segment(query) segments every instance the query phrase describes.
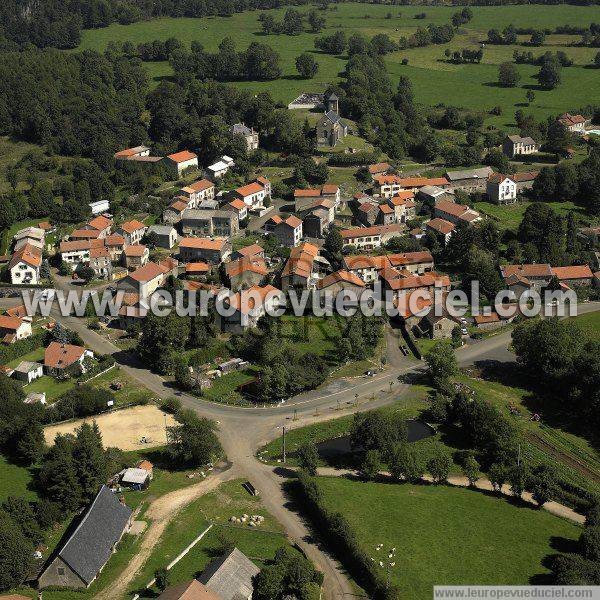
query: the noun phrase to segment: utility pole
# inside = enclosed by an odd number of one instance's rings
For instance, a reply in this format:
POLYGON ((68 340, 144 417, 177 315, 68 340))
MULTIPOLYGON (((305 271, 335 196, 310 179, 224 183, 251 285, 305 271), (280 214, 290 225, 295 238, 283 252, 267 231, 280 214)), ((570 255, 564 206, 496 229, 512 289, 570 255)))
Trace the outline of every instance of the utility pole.
POLYGON ((282 431, 282 437, 283 453, 282 460, 283 458, 283 463, 286 463, 286 437, 285 439, 286 430, 285 426, 283 426, 282 431))

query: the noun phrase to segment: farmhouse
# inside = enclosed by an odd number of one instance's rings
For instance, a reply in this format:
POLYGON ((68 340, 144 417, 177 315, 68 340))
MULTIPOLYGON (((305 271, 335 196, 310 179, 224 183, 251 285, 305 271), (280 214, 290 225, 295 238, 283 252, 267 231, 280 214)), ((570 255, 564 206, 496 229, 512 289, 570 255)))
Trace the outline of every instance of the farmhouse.
POLYGON ((294 192, 295 212, 302 212, 314 208, 321 200, 333 200, 335 209, 339 206, 341 200, 339 186, 332 184, 324 184, 321 188, 311 189, 296 189, 294 192))
POLYGON ((242 290, 234 294, 223 302, 234 310, 230 316, 224 315, 218 315, 217 318, 223 331, 235 334, 243 333, 243 331, 250 327, 255 327, 259 319, 266 314, 267 310, 273 310, 279 306, 281 301, 281 291, 271 285, 254 286, 246 290, 242 290))
POLYGON ((220 264, 225 258, 231 254, 231 242, 225 238, 199 238, 187 237, 182 239, 179 245, 179 253, 181 261, 186 263, 199 261, 211 264, 220 264))
POLYGON ((40 281, 40 269, 42 262, 42 251, 38 248, 30 244, 26 244, 15 252, 12 256, 8 264, 12 284, 28 284, 37 285, 40 281))
POLYGON ((136 293, 142 299, 147 298, 165 283, 170 271, 168 267, 163 265, 152 262, 148 262, 147 264, 139 268, 120 280, 117 284, 117 290, 123 290, 136 293))
POLYGON ((201 179, 185 187, 180 190, 179 196, 187 199, 189 209, 190 208, 196 208, 199 204, 201 202, 205 200, 213 200, 215 196, 215 187, 213 182, 206 179, 201 179))
POLYGON ((257 149, 259 145, 259 134, 252 128, 247 127, 244 123, 235 123, 231 128, 231 133, 234 135, 240 135, 245 139, 247 151, 252 151, 257 149))
POLYGON ((147 230, 147 226, 143 223, 137 220, 131 220, 123 223, 116 229, 116 233, 124 238, 126 243, 127 244, 131 245, 140 243, 147 230))
POLYGON ((444 246, 448 243, 456 227, 454 223, 441 218, 436 217, 436 218, 429 220, 426 224, 426 228, 432 231, 441 238, 442 242, 444 246))
POLYGON ((290 254, 283 268, 281 275, 281 284, 284 291, 294 288, 307 289, 313 289, 321 274, 323 269, 328 266, 328 262, 318 256, 319 249, 315 245, 305 242, 290 250, 290 254))
POLYGON ((583 135, 585 132, 585 125, 586 121, 585 117, 579 114, 575 115, 568 113, 563 113, 558 119, 561 124, 570 132, 579 135, 583 135))
POLYGON ((173 226, 169 225, 151 225, 147 231, 147 235, 154 234, 157 240, 156 245, 163 248, 170 249, 176 244, 178 239, 177 232, 173 226))
POLYGON ((458 204, 447 200, 441 200, 434 206, 434 214, 435 216, 451 222, 456 225, 461 222, 471 224, 480 221, 482 219, 479 213, 465 205, 458 204))
POLYGON ((273 233, 281 245, 288 247, 293 247, 299 244, 303 236, 303 224, 301 220, 293 214, 275 226, 273 233))
POLYGON ((24 339, 32 335, 31 320, 7 315, 0 315, 0 339, 3 343, 10 344, 22 339, 24 339))
POLYGON ((260 570, 255 564, 236 548, 210 563, 197 579, 222 600, 251 600, 254 588, 253 581, 260 570))
POLYGON ((344 241, 344 246, 354 246, 360 249, 369 250, 379 247, 393 237, 398 236, 407 229, 404 224, 397 223, 389 225, 378 225, 370 227, 357 228, 342 230, 341 234, 344 241))
POLYGON ((549 264, 515 264, 511 265, 500 265, 501 274, 508 289, 514 291, 518 298, 526 289, 533 289, 539 292, 550 283, 553 275, 552 269, 549 264))
POLYGON ((574 265, 576 266, 558 267, 552 267, 552 274, 557 278, 560 283, 569 287, 574 286, 591 286, 593 278, 593 273, 588 265, 574 265))
POLYGON ((517 185, 513 178, 499 173, 495 173, 489 177, 487 184, 486 191, 489 201, 498 204, 510 204, 516 202, 517 196, 517 185))
POLYGON ((55 586, 77 589, 87 588, 96 578, 110 558, 122 536, 130 527, 132 510, 120 502, 109 488, 102 486, 89 508, 85 512, 77 526, 63 545, 59 547, 39 577, 38 582, 40 588, 55 586))
POLYGON ((513 158, 520 155, 527 155, 534 154, 538 148, 536 142, 530 137, 523 137, 516 135, 507 135, 503 143, 502 147, 504 154, 510 158, 513 158))
POLYGON ((523 190, 530 189, 539 173, 538 171, 530 171, 528 172, 518 172, 511 176, 511 178, 516 184, 517 194, 523 190))
POLYGON ((453 190, 457 189, 461 189, 465 191, 471 191, 484 190, 489 176, 493 174, 493 169, 490 167, 483 167, 474 169, 451 171, 446 172, 445 176, 449 183, 449 187, 453 190))
POLYGON ((230 237, 236 235, 239 231, 239 221, 236 213, 228 210, 215 210, 187 209, 182 213, 181 224, 183 235, 230 237))
POLYGON ((186 169, 193 168, 198 168, 198 159, 197 155, 189 151, 186 150, 168 155, 162 160, 171 173, 177 177, 180 177, 186 169))
POLYGON ((86 357, 93 357, 93 353, 80 346, 68 344, 64 344, 54 341, 45 349, 44 358, 44 370, 47 374, 57 376, 79 374, 83 371, 83 362, 86 357))

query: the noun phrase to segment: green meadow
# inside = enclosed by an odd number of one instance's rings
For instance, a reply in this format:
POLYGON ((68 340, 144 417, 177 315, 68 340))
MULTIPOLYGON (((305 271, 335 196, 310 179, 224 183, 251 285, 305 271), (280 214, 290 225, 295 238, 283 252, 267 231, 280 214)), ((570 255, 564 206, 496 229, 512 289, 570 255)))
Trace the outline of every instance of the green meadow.
MULTIPOLYGON (((600 6, 524 6, 473 7, 474 16, 471 22, 460 28, 451 43, 399 51, 386 56, 385 60, 393 82, 404 74, 412 80, 417 100, 426 105, 446 104, 487 111, 496 106, 502 107, 503 115, 489 118, 489 122, 502 127, 513 127, 513 114, 517 107, 525 107, 525 94, 528 88, 533 88, 537 96, 527 110, 534 111, 539 118, 567 110, 576 110, 600 94, 600 78, 595 70, 588 68, 598 49, 568 46, 578 40, 579 36, 549 35, 543 47, 531 49, 535 55, 548 51, 564 50, 576 65, 562 70, 562 82, 557 89, 550 91, 539 90, 535 78, 538 68, 530 65, 517 65, 522 79, 516 88, 500 88, 496 86, 498 64, 511 59, 514 51, 530 49, 522 44, 529 36, 520 36, 519 45, 499 46, 486 45, 482 64, 455 65, 446 61, 444 55, 446 49, 474 48, 485 39, 489 28, 501 29, 512 23, 518 27, 552 28, 569 23, 581 26, 600 21, 600 6)), ((112 41, 130 41, 134 43, 175 37, 188 45, 193 41, 200 41, 208 51, 215 51, 223 37, 232 36, 241 50, 254 41, 267 43, 279 52, 283 71, 281 80, 266 82, 238 82, 239 86, 254 92, 267 91, 286 104, 303 91, 319 91, 340 78, 348 57, 326 55, 314 49, 314 38, 342 29, 349 35, 358 32, 368 37, 384 32, 396 40, 432 23, 438 25, 450 22, 455 7, 392 6, 343 3, 332 7, 326 12, 327 26, 320 34, 306 32, 297 36, 263 35, 258 18, 260 11, 241 13, 231 17, 189 18, 164 18, 125 26, 116 24, 107 28, 84 31, 80 49, 104 49, 112 41), (320 65, 318 75, 312 80, 299 80, 294 65, 295 57, 304 51, 313 52, 320 65), (426 19, 415 19, 415 14, 426 12, 426 19)), ((146 63, 155 84, 171 74, 169 63, 146 63)), ((277 20, 283 16, 285 8, 271 11, 277 20)))

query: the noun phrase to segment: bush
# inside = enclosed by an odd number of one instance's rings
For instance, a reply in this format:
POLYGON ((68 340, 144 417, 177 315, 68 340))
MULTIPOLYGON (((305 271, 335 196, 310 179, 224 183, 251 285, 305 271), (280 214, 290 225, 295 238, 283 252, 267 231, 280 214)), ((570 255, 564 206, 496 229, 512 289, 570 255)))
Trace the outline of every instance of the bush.
POLYGON ((444 483, 447 481, 452 463, 449 456, 441 452, 429 459, 427 463, 427 468, 433 479, 434 483, 439 484, 444 483))
POLYGON ((172 414, 177 414, 182 408, 182 403, 178 398, 174 397, 169 397, 163 401, 160 405, 161 410, 167 413, 172 414))

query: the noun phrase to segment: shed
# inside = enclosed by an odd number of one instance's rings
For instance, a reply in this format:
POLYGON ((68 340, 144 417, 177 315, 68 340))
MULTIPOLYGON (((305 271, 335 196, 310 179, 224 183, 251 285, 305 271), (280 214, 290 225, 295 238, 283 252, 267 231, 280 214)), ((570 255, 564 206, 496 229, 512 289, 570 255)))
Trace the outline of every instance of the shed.
POLYGON ((121 484, 139 491, 147 488, 150 480, 150 474, 147 470, 140 468, 128 468, 122 473, 121 480, 121 484))

